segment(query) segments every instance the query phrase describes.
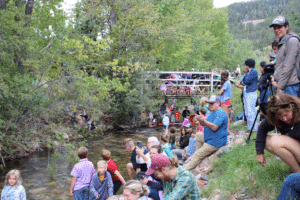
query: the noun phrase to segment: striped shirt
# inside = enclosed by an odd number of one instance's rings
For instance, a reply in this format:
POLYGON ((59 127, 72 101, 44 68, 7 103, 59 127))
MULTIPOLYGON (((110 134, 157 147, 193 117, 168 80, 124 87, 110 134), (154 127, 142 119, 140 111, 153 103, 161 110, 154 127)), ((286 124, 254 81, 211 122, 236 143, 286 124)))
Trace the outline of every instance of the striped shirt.
POLYGON ((193 174, 189 171, 179 166, 177 170, 177 173, 174 179, 163 183, 163 188, 164 194, 163 199, 172 200, 199 200, 200 198, 200 191, 195 178, 193 174))

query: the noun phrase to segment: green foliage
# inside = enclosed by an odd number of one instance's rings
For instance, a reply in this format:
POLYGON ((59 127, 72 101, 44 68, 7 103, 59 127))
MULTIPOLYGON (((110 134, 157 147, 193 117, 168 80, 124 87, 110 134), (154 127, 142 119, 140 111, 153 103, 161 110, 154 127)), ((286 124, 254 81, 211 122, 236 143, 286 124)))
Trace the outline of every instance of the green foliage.
POLYGON ((233 34, 234 38, 239 40, 246 39, 250 40, 254 48, 262 50, 266 47, 271 45, 272 41, 277 38, 274 35, 272 28, 269 28, 269 26, 275 17, 279 15, 285 16, 289 21, 291 30, 297 33, 300 33, 299 22, 299 16, 300 8, 298 0, 258 0, 254 1, 235 3, 227 7, 228 13, 228 24, 230 32, 233 34), (252 20, 262 20, 259 22, 255 22, 255 25, 252 24, 252 20))
POLYGON ((255 142, 251 142, 247 144, 240 145, 231 149, 230 153, 222 154, 218 161, 213 164, 214 171, 207 186, 203 188, 202 193, 203 197, 208 197, 214 189, 219 189, 230 192, 231 195, 238 194, 247 194, 251 198, 275 199, 279 194, 282 183, 286 176, 290 173, 290 169, 284 162, 276 160, 274 155, 267 152, 265 152, 267 163, 266 167, 261 167, 259 163, 256 161, 255 142))

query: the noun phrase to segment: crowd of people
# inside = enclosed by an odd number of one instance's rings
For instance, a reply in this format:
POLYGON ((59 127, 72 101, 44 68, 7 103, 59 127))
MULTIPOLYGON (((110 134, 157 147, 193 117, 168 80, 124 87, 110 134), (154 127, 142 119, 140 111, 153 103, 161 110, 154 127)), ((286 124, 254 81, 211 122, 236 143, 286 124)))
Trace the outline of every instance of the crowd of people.
MULTIPOLYGON (((212 79, 213 81, 214 89, 217 89, 219 87, 220 77, 219 73, 217 72, 220 71, 216 68, 212 70, 212 74, 203 72, 202 73, 192 68, 191 72, 186 72, 184 68, 183 68, 181 72, 179 74, 179 70, 172 70, 172 73, 164 73, 159 76, 160 79, 164 79, 161 82, 160 90, 162 91, 162 95, 166 96, 168 91, 172 92, 171 93, 171 94, 192 96, 192 95, 205 93, 210 90, 210 86, 212 79)), ((222 71, 221 69, 220 74, 222 71)))
MULTIPOLYGON (((75 200, 80 199, 99 199, 103 200, 113 198, 123 184, 123 195, 126 200, 143 200, 152 199, 157 200, 164 199, 168 200, 177 199, 200 199, 200 191, 194 176, 190 171, 196 168, 202 160, 211 155, 227 144, 227 137, 230 132, 230 123, 234 120, 231 102, 231 83, 229 79, 230 75, 225 69, 221 74, 218 95, 212 95, 209 99, 202 97, 200 101, 201 107, 192 115, 187 106, 182 112, 182 121, 180 121, 180 113, 173 102, 169 109, 166 101, 160 108, 160 113, 165 130, 159 137, 153 136, 149 137, 145 147, 140 140, 135 142, 132 138, 128 138, 123 141, 125 151, 131 154, 130 161, 126 166, 129 180, 125 180, 121 174, 109 150, 103 149, 101 153, 102 160, 97 163, 97 169, 94 168, 94 164, 88 160, 88 150, 85 146, 78 149, 77 154, 80 159, 71 172, 72 179, 70 189, 70 195, 73 195, 75 200), (172 122, 177 123, 181 122, 181 129, 177 129, 169 126, 172 122), (177 141, 175 134, 180 131, 180 137, 177 141)), ((270 64, 274 67, 274 73, 270 74, 269 64, 265 61, 260 62, 260 68, 261 74, 260 79, 255 68, 255 60, 251 58, 245 60, 245 73, 241 76, 241 67, 237 68, 235 75, 243 80, 235 86, 242 89, 242 99, 248 130, 257 131, 256 144, 256 160, 263 166, 267 165, 264 153, 265 149, 278 157, 290 167, 293 173, 288 176, 284 182, 278 200, 293 199, 300 199, 300 189, 299 185, 300 179, 300 107, 299 90, 300 82, 297 76, 297 66, 299 69, 300 47, 298 36, 291 32, 287 18, 280 16, 275 18, 271 25, 278 40, 272 44, 275 55, 270 64), (260 93, 260 105, 267 104, 265 119, 258 125, 256 118, 257 89, 260 93), (267 134, 275 129, 279 134, 267 134)), ((19 170, 10 170, 6 176, 4 187, 1 194, 1 200, 26 199, 26 193, 22 183, 22 179, 19 170)), ((200 78, 191 74, 185 82, 191 84, 194 79, 200 78)), ((149 111, 149 125, 153 126, 155 117, 149 111)), ((177 74, 171 76, 176 81, 177 74)), ((191 86, 183 86, 185 90, 191 86)), ((148 114, 146 110, 143 116, 148 114)))

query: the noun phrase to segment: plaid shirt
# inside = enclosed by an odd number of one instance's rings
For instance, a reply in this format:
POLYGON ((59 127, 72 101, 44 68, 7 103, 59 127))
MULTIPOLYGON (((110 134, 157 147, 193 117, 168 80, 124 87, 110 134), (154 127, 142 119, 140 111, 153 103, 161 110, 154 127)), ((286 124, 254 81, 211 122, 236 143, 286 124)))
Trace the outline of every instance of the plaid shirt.
POLYGON ((200 191, 196 182, 194 175, 190 172, 179 166, 175 177, 173 180, 166 182, 163 183, 163 188, 164 194, 163 199, 170 200, 200 200, 200 191))

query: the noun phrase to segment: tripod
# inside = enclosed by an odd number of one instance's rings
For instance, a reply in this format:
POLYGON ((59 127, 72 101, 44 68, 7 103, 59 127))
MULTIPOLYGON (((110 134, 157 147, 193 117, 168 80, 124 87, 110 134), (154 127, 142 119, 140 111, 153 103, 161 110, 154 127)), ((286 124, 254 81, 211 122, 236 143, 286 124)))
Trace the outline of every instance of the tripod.
MULTIPOLYGON (((260 105, 258 110, 257 111, 255 119, 252 126, 248 137, 246 141, 247 145, 250 141, 251 135, 253 131, 259 112, 260 113, 262 105, 263 102, 260 102, 260 105)), ((268 77, 267 76, 268 85, 266 90, 263 96, 262 100, 260 100, 260 101, 264 100, 267 93, 267 90, 271 91, 272 96, 274 95, 273 93, 271 81, 271 75, 267 75, 268 77)), ((267 111, 267 109, 264 110, 267 111)), ((256 139, 251 139, 254 140, 256 139)))

